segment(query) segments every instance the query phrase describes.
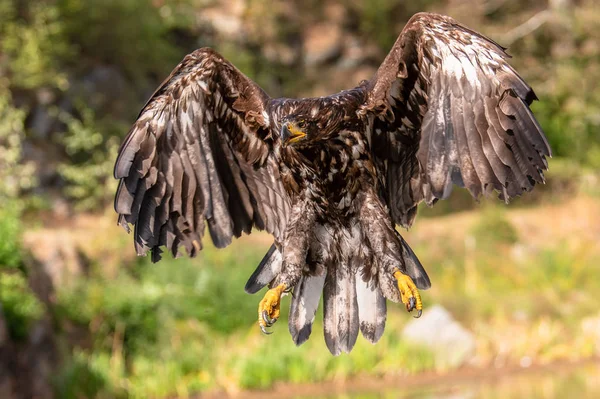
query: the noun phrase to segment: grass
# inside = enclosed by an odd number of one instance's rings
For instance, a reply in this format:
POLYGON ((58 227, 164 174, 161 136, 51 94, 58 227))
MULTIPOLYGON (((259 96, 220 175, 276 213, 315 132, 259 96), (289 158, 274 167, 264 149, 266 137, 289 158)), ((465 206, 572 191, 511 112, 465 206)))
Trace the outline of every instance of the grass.
MULTIPOLYGON (((348 379, 358 375, 412 374, 440 368, 433 354, 400 339, 403 327, 411 318, 398 306, 390 306, 386 331, 379 343, 373 346, 360 337, 352 354, 332 357, 327 350, 322 336, 321 309, 311 339, 301 347, 295 347, 287 331, 288 296, 283 302, 283 315, 270 337, 262 336, 256 325, 256 307, 261 295, 249 296, 242 291, 246 280, 267 249, 269 242, 255 237, 236 241, 227 251, 207 247, 197 259, 166 259, 155 265, 145 258, 137 259, 109 277, 95 264, 90 279, 59 292, 57 313, 60 325, 84 329, 90 340, 71 349, 72 356, 58 376, 56 383, 61 397, 150 397, 185 396, 208 390, 266 389, 279 382, 301 383, 348 379)), ((502 206, 486 206, 483 212, 420 221, 413 230, 404 234, 427 269, 433 282, 432 289, 423 293, 425 309, 438 302, 475 335, 477 348, 474 362, 481 365, 516 364, 525 356, 539 363, 592 356, 600 352, 593 330, 583 327, 585 321, 597 316, 600 300, 596 294, 600 289, 600 249, 588 236, 565 233, 554 241, 538 240, 535 235, 544 232, 536 209, 507 210, 502 206)), ((588 211, 591 216, 600 214, 598 206, 588 211)), ((571 212, 571 205, 564 205, 560 212, 571 212)), ((553 210, 547 213, 558 220, 561 216, 553 210)))

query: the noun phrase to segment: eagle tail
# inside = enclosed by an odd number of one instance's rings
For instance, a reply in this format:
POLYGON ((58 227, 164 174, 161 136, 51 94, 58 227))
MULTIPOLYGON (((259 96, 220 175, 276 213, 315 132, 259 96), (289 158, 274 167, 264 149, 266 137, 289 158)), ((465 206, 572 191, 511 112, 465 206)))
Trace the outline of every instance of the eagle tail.
POLYGON ((289 331, 295 344, 299 346, 309 338, 312 330, 312 326, 319 303, 325 280, 325 273, 318 275, 303 275, 298 283, 294 288, 290 309, 288 323, 289 331))
POLYGON ((253 294, 259 291, 273 280, 281 270, 282 264, 282 257, 281 253, 274 244, 270 248, 246 283, 245 287, 245 291, 250 294, 253 294))
POLYGON ((346 352, 350 352, 354 345, 357 339, 359 328, 359 310, 355 280, 356 280, 356 274, 350 264, 341 264, 328 265, 323 289, 324 297, 324 334, 327 347, 333 355, 339 355, 342 351, 346 352))
POLYGON ((396 230, 396 234, 402 246, 402 255, 405 265, 406 273, 414 282, 418 289, 426 290, 431 287, 431 282, 425 270, 414 252, 400 234, 396 230))
POLYGON ((377 284, 372 281, 368 282, 364 281, 359 274, 356 280, 356 287, 358 307, 358 314, 360 325, 360 330, 364 338, 374 344, 381 338, 385 328, 387 308, 386 307, 386 300, 377 284))

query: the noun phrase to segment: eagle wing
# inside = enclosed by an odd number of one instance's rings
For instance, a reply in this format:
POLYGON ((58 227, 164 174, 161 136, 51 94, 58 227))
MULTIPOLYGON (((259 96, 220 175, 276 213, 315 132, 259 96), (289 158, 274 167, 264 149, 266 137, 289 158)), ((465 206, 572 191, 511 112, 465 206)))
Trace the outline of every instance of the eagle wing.
POLYGON ((242 232, 250 233, 252 226, 266 230, 279 238, 284 230, 289 206, 289 200, 282 186, 278 166, 272 153, 276 138, 270 134, 268 106, 269 98, 262 89, 215 52, 209 49, 200 49, 185 57, 145 105, 121 147, 115 164, 114 177, 120 180, 114 206, 119 216, 119 223, 129 231, 129 223, 134 224, 134 240, 137 253, 144 256, 150 249, 154 262, 160 259, 160 246, 166 246, 176 257, 182 245, 191 257, 202 247, 202 238, 206 221, 212 240, 218 248, 230 244, 233 236, 239 237, 242 232))
POLYGON ((450 194, 453 183, 467 188, 475 198, 496 190, 505 201, 533 188, 534 184, 544 181, 543 170, 547 169, 546 156, 551 156, 550 147, 539 125, 528 107, 536 97, 533 91, 507 62, 508 56, 500 45, 445 16, 420 12, 410 19, 373 79, 367 83, 368 99, 363 111, 374 114, 371 137, 371 148, 378 168, 383 176, 384 194, 395 222, 407 226, 411 224, 416 213, 416 205, 423 199, 431 206, 437 199, 445 198, 450 194))

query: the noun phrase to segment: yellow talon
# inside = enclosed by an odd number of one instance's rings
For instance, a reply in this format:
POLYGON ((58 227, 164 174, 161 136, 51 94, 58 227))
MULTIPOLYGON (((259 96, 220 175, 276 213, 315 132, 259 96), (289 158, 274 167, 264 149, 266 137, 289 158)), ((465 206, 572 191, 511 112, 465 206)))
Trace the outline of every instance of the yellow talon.
POLYGON ((396 271, 393 276, 397 281, 398 288, 400 292, 402 302, 410 313, 413 309, 417 309, 417 314, 415 317, 420 317, 422 313, 422 302, 419 291, 410 276, 406 275, 399 271, 396 271))
POLYGON ((258 320, 261 331, 266 334, 272 334, 265 328, 271 326, 278 320, 280 313, 280 298, 285 289, 285 284, 281 284, 276 287, 268 290, 259 304, 258 309, 258 320))

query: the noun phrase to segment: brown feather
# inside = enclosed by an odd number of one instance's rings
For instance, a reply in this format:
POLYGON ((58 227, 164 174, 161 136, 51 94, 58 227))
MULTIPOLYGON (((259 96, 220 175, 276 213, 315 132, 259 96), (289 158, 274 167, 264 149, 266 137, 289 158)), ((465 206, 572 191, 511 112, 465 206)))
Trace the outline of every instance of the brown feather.
POLYGON ((278 162, 267 162, 273 155, 273 141, 266 141, 270 127, 268 117, 269 97, 255 84, 211 49, 200 49, 185 57, 145 105, 120 149, 115 166, 115 177, 121 179, 115 200, 115 208, 119 215, 119 223, 128 229, 127 222, 135 225, 134 240, 138 254, 142 255, 152 250, 154 261, 160 259, 159 246, 166 245, 173 254, 178 254, 178 247, 183 244, 189 255, 194 255, 201 246, 200 240, 206 222, 214 244, 219 247, 228 245, 233 237, 250 232, 253 225, 280 236, 286 221, 289 200, 280 179, 265 179, 265 176, 279 176, 278 162))

